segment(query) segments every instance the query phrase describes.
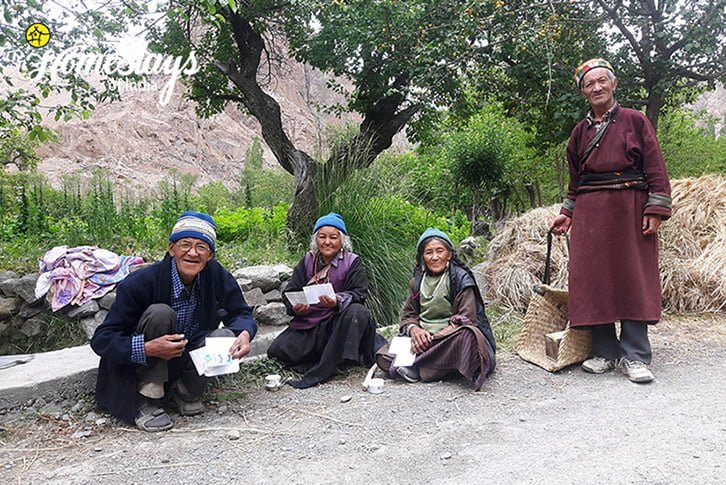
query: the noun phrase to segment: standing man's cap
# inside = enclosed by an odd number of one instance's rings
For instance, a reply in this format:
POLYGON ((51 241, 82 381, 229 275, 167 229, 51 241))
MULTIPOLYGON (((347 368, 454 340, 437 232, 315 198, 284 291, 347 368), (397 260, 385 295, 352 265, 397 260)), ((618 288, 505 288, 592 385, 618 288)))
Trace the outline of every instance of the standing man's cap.
POLYGON ((609 70, 614 74, 614 70, 609 62, 601 58, 593 58, 583 63, 575 69, 574 79, 578 89, 582 89, 582 81, 586 73, 592 69, 597 68, 605 68, 609 70))
POLYGON ((328 214, 319 218, 314 226, 313 233, 317 232, 321 227, 326 226, 331 226, 336 228, 342 232, 347 235, 347 230, 344 222, 342 216, 336 213, 332 212, 328 214))
POLYGON ((216 251, 216 225, 210 215, 198 212, 188 211, 179 216, 175 224, 169 237, 169 241, 175 242, 183 238, 189 237, 199 239, 208 243, 212 251, 216 251))

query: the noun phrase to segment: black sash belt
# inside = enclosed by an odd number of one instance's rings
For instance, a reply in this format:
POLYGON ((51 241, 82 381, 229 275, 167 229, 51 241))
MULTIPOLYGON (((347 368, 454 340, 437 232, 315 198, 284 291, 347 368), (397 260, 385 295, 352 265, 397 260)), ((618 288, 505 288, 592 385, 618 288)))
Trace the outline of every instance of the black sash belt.
POLYGON ((598 173, 586 173, 581 175, 578 182, 577 193, 589 192, 603 190, 616 190, 631 189, 648 191, 648 184, 645 175, 642 170, 636 169, 620 172, 598 173))

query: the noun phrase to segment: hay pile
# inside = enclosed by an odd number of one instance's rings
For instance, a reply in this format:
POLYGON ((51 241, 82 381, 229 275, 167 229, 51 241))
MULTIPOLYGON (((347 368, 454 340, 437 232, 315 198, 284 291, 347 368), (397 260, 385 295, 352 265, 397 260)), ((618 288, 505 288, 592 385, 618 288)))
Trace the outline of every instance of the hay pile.
MULTIPOLYGON (((726 310, 726 177, 709 175, 696 179, 672 180, 673 217, 660 226, 660 268, 663 291, 663 309, 670 312, 713 312, 726 310)), ((535 209, 507 223, 490 244, 488 256, 489 263, 484 270, 488 286, 488 299, 522 312, 526 311, 533 285, 541 281, 544 271, 546 251, 546 237, 550 223, 559 212, 559 204, 548 207, 535 209)), ((564 237, 555 237, 553 245, 551 286, 567 288, 567 251, 564 237)))
POLYGON ((726 310, 726 177, 712 175, 694 179, 680 179, 672 182, 674 216, 660 227, 660 266, 664 309, 673 312, 710 312, 726 310))

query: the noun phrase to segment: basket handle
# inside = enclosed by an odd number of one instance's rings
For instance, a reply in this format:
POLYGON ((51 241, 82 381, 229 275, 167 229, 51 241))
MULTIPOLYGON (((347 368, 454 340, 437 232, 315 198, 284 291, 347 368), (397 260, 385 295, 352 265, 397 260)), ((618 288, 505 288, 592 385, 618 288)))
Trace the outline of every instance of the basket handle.
MULTIPOLYGON (((544 275, 541 282, 545 285, 549 285, 551 276, 551 257, 552 243, 553 233, 551 228, 547 234, 547 251, 545 263, 545 268, 544 275)), ((568 250, 569 252, 569 237, 567 233, 564 233, 568 250)))

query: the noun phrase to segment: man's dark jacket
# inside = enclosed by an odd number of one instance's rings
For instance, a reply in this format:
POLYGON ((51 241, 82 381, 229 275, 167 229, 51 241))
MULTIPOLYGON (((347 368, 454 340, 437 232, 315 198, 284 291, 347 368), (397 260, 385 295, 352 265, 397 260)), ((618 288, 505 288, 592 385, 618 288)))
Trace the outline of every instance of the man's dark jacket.
MULTIPOLYGON (((91 340, 91 347, 101 357, 99 366, 96 390, 97 401, 115 416, 133 422, 135 411, 136 379, 136 365, 131 360, 131 339, 142 314, 151 304, 160 303, 171 305, 171 265, 173 260, 168 253, 164 260, 132 273, 117 288, 116 299, 104 321, 96 330, 91 340)), ((252 317, 251 309, 246 303, 240 288, 234 277, 212 258, 199 274, 200 299, 196 312, 199 328, 194 335, 187 335, 187 351, 204 345, 204 338, 222 322, 237 335, 245 329, 253 339, 258 327, 252 317)))

